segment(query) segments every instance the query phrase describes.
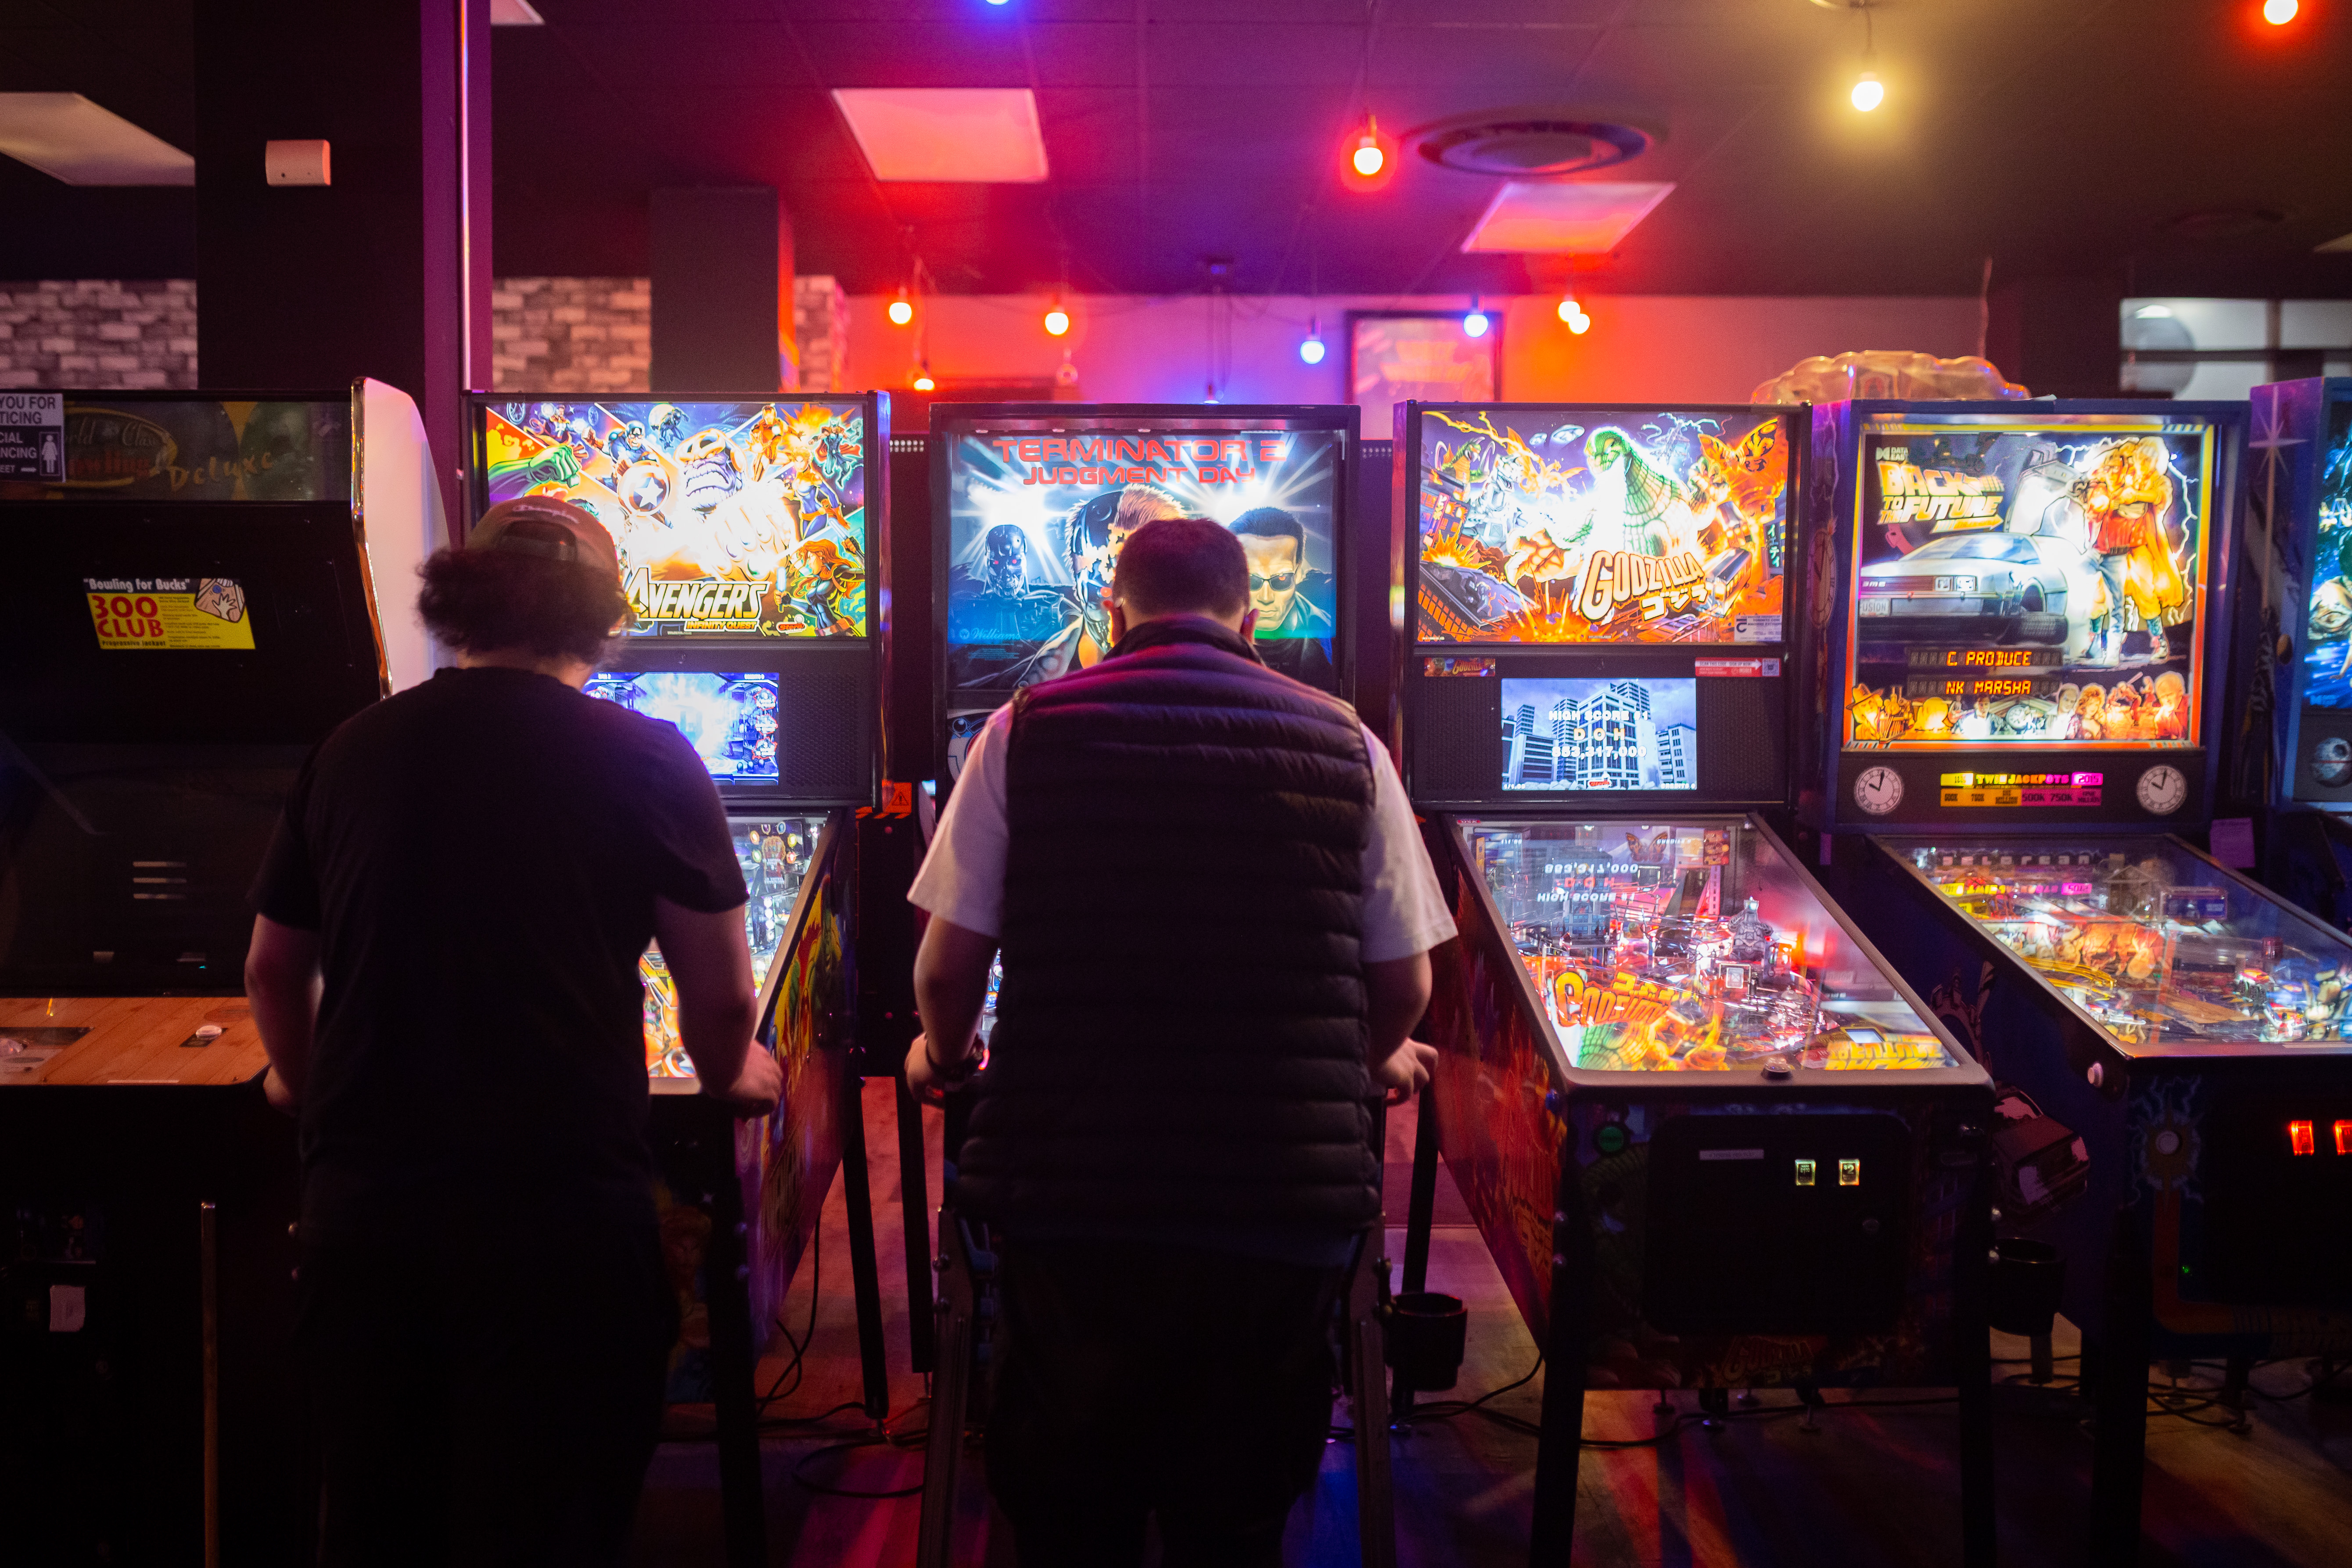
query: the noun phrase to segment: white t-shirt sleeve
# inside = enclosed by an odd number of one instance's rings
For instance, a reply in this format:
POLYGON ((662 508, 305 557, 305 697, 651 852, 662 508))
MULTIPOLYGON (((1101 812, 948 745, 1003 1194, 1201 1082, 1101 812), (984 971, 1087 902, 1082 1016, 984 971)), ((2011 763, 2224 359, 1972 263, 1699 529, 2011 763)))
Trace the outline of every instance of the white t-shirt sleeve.
MULTIPOLYGON (((1000 708, 973 742, 908 898, 933 916, 985 936, 1001 937, 1008 837, 1004 763, 1011 708, 1000 708)), ((1456 933, 1401 780, 1387 752, 1366 728, 1363 732, 1376 779, 1372 829, 1363 858, 1363 960, 1384 963, 1429 950, 1456 933)))
POLYGON ((1376 776, 1372 831, 1363 858, 1363 934, 1360 957, 1367 963, 1391 962, 1429 950, 1456 934, 1456 927, 1444 899, 1403 784, 1388 752, 1367 726, 1362 731, 1376 776))
POLYGON ((964 765, 937 826, 930 847, 908 894, 910 902, 936 917, 986 937, 1001 937, 1008 836, 1004 764, 1011 706, 999 707, 967 751, 964 765))

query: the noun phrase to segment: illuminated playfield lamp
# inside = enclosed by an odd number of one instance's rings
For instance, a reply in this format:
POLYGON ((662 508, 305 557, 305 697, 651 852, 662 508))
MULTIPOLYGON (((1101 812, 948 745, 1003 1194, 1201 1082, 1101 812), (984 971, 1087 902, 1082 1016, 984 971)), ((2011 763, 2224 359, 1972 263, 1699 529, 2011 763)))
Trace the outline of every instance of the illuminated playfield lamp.
POLYGON ((898 294, 889 303, 887 309, 887 317, 893 325, 906 326, 913 320, 914 307, 906 289, 902 285, 898 294))
POLYGON ((1320 364, 1326 356, 1327 347, 1319 333, 1319 321, 1311 320, 1308 332, 1299 344, 1298 353, 1301 361, 1309 365, 1320 364))
POLYGON ((1071 317, 1059 300, 1051 304, 1043 318, 1043 325, 1048 334, 1056 337, 1066 335, 1071 328, 1071 317))
POLYGON ((2273 26, 2284 26, 2295 18, 2299 12, 2299 0, 2264 0, 2262 11, 2264 20, 2273 26))
POLYGON ((1874 110, 1884 102, 1885 87, 1874 70, 1864 69, 1851 90, 1851 101, 1855 110, 1865 112, 1874 110))
POLYGON ((1472 307, 1461 321, 1465 334, 1474 339, 1483 337, 1490 329, 1492 320, 1475 298, 1472 307))
POLYGON ((1557 309, 1559 321, 1568 325, 1572 334, 1584 335, 1591 327, 1591 318, 1582 308, 1578 300, 1572 296, 1563 296, 1557 309))

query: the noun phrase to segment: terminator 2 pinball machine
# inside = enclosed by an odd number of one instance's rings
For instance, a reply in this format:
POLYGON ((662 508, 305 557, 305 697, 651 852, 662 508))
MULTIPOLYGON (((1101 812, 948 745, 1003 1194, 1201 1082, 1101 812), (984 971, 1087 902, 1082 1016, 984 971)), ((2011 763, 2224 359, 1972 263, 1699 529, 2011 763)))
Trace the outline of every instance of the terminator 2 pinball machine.
POLYGON ((2248 589, 2234 569, 2245 405, 2061 402, 2018 405, 1836 404, 1814 410, 1816 748, 1827 789, 1808 798, 1808 816, 1835 844, 1869 897, 1865 924, 1999 1082, 1990 1145, 1998 1205, 1991 1321, 2036 1342, 2042 1379, 2054 1310, 2084 1334, 2083 1387, 2097 1414, 2092 1506, 2095 1560, 2126 1562, 2137 1548, 2150 1357, 2219 1357, 2235 1390, 2256 1356, 2345 1353, 2352 1337, 2352 942, 2198 847, 2216 799, 2230 617, 2248 589))
MULTIPOLYGON (((750 1430, 750 1379, 846 1150, 862 1171, 863 1131, 853 1063, 857 816, 876 806, 880 788, 887 516, 887 395, 804 396, 772 394, 586 398, 574 395, 478 395, 472 403, 477 511, 514 497, 547 494, 583 508, 613 532, 635 625, 584 688, 588 695, 673 724, 696 749, 719 790, 750 895, 745 912, 761 1040, 775 1049, 786 1085, 776 1114, 738 1126, 705 1101, 678 1034, 676 991, 656 943, 640 960, 663 1237, 683 1321, 668 1377, 672 1403, 714 1403, 732 1440, 727 1470, 730 1552, 740 1560, 759 1527, 756 1439, 750 1430)), ((878 1314, 860 1313, 870 1401, 880 1356, 878 1314)), ((869 1232, 857 1268, 862 1309, 873 1270, 869 1232)), ((853 1202, 852 1227, 871 1219, 853 1202)))
POLYGON ((1423 1109, 1402 1289, 1422 1289, 1436 1153, 1439 1150, 1549 1364, 1531 1561, 1567 1560, 1585 1388, 1687 1389, 1715 1413, 1732 1387, 1887 1384, 1960 1387, 1969 1419, 1963 1491, 1969 1561, 1990 1560, 1990 1483, 1979 1142, 1990 1100, 1987 1077, 1785 844, 1771 822, 1790 803, 1787 587, 1807 416, 1793 408, 1405 405, 1398 409, 1395 505, 1412 626, 1403 688, 1405 775, 1461 933, 1439 952, 1430 1026, 1441 1060, 1423 1109))

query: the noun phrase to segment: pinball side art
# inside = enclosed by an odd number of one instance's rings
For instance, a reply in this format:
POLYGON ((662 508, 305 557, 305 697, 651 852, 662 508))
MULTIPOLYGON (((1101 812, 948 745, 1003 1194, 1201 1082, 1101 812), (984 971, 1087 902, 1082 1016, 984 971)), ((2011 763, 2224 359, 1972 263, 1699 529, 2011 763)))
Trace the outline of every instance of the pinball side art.
POLYGON ((1421 414, 1419 635, 1423 643, 1715 643, 1780 641, 1789 458, 1784 416, 1773 413, 1630 415, 1597 409, 1577 423, 1569 409, 1425 410, 1421 414))
MULTIPOLYGON (((2323 459, 2309 616, 2304 700, 2310 706, 2341 710, 2352 709, 2352 404, 2334 405, 2328 447, 2323 459)), ((2352 777, 2352 755, 2319 759, 2338 776, 2320 781, 2336 785, 2352 777)))
POLYGON ((864 417, 856 405, 788 402, 703 404, 516 402, 483 409, 484 459, 490 503, 533 493, 559 497, 593 514, 614 534, 639 635, 745 635, 859 637, 866 635, 864 417))

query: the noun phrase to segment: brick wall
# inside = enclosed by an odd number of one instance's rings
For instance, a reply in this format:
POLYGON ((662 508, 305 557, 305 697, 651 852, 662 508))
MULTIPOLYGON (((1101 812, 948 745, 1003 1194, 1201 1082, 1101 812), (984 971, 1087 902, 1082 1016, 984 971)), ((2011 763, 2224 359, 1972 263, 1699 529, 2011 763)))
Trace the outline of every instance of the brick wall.
POLYGON ((0 387, 63 386, 95 389, 194 387, 197 384, 195 288, 193 279, 142 281, 87 280, 0 282, 0 387))
MULTIPOLYGON (((191 388, 197 386, 196 294, 193 279, 149 281, 87 280, 0 283, 0 387, 191 388)), ((517 278, 497 280, 492 289, 492 390, 588 393, 644 392, 648 388, 650 363, 650 282, 645 278, 517 278)), ((795 278, 793 302, 803 390, 829 392, 840 384, 848 348, 849 317, 846 298, 832 277, 795 278)))
POLYGON ((644 391, 648 385, 650 363, 650 282, 646 278, 509 278, 494 282, 492 297, 493 391, 609 392, 644 391))

